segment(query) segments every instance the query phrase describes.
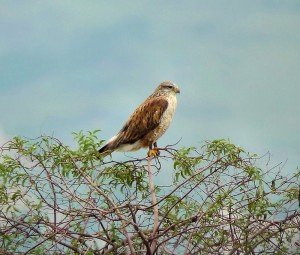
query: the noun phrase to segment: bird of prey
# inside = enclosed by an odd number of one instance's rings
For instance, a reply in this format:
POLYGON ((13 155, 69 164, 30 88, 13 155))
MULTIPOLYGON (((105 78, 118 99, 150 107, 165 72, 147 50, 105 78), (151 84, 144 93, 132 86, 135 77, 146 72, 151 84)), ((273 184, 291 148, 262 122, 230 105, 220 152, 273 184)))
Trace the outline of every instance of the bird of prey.
POLYGON ((173 117, 177 104, 176 94, 180 92, 179 87, 170 81, 163 81, 154 91, 133 113, 129 118, 117 135, 113 136, 98 152, 105 156, 110 154, 114 151, 133 151, 147 147, 149 147, 148 156, 158 156, 159 152, 157 148, 157 141, 165 132, 169 126, 173 117))

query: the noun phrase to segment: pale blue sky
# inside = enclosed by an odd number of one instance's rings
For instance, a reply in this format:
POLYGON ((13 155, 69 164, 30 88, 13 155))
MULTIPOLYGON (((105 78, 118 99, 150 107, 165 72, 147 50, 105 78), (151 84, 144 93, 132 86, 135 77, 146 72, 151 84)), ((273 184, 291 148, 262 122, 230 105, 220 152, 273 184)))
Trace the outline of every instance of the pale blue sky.
POLYGON ((52 134, 71 145, 71 131, 102 129, 101 138, 108 139, 118 131, 129 115, 153 90, 162 80, 172 80, 182 88, 175 118, 169 130, 160 141, 161 145, 173 143, 182 138, 179 146, 198 145, 208 139, 227 138, 250 151, 262 154, 270 150, 274 162, 288 160, 287 171, 294 171, 300 160, 300 32, 300 1, 252 0, 244 1, 47 1, 0 1, 0 136, 8 138, 17 135, 36 137, 42 134, 52 134))

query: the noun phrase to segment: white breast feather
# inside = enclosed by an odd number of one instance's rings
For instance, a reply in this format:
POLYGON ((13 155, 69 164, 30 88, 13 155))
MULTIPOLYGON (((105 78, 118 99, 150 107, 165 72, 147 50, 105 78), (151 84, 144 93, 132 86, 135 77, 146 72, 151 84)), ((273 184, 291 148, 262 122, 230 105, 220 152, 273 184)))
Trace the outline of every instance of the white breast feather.
POLYGON ((165 132, 169 126, 173 118, 177 104, 177 99, 175 94, 171 94, 166 98, 168 102, 168 106, 161 118, 161 120, 159 125, 154 131, 154 139, 155 141, 161 137, 165 132))

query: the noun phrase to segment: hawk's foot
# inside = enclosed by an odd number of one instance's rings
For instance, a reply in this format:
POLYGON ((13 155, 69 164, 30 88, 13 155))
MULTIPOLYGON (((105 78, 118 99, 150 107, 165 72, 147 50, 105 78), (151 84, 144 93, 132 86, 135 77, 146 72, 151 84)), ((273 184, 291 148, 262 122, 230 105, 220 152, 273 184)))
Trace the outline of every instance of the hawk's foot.
POLYGON ((148 154, 147 152, 148 157, 156 157, 160 155, 159 149, 157 148, 152 148, 154 149, 149 149, 148 154))

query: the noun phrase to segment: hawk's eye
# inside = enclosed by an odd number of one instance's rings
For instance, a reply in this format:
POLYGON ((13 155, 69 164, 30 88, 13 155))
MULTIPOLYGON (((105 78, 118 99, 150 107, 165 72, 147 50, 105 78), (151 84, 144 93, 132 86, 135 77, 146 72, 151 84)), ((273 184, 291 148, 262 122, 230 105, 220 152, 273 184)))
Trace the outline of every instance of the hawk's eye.
POLYGON ((171 85, 165 85, 166 88, 172 89, 174 87, 171 85))

